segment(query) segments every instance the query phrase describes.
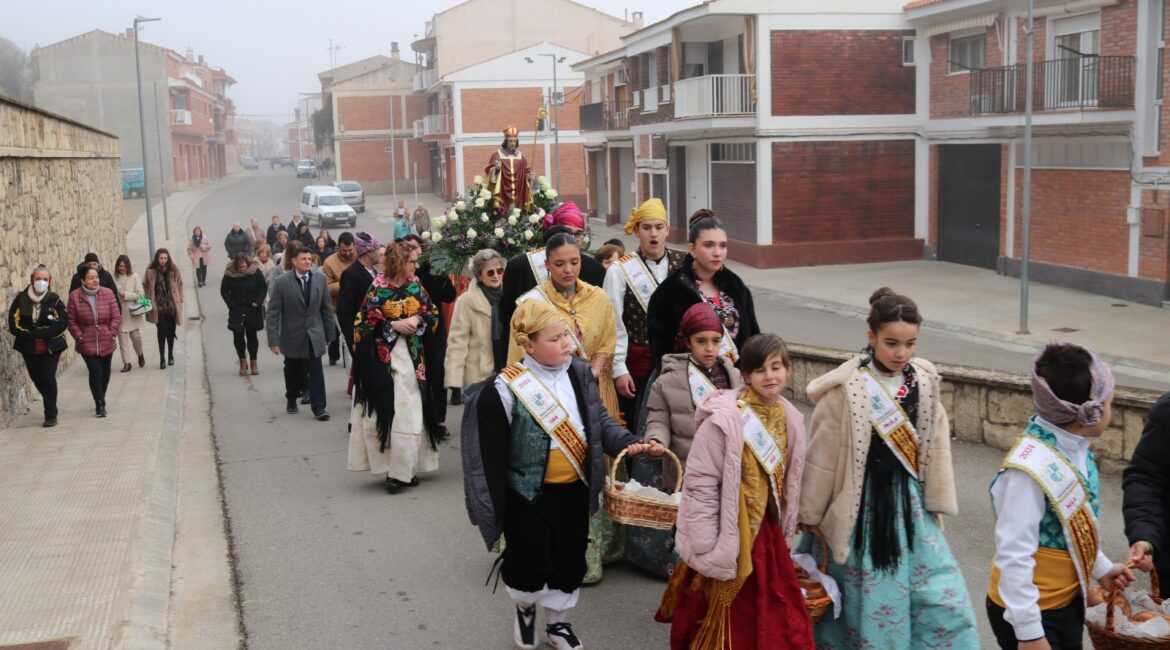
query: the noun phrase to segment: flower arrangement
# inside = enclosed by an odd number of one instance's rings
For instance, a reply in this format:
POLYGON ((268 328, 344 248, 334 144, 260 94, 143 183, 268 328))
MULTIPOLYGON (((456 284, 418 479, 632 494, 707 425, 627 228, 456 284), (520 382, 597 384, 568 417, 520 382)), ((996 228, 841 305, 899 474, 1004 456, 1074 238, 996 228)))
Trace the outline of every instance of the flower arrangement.
POLYGON ((490 248, 499 252, 507 260, 539 245, 543 238, 545 214, 555 209, 558 193, 544 176, 538 177, 534 188, 532 205, 526 210, 516 206, 497 206, 482 176, 476 175, 472 184, 444 213, 431 219, 432 230, 419 234, 433 243, 429 259, 433 271, 444 274, 459 275, 469 268, 471 258, 479 251, 490 248))

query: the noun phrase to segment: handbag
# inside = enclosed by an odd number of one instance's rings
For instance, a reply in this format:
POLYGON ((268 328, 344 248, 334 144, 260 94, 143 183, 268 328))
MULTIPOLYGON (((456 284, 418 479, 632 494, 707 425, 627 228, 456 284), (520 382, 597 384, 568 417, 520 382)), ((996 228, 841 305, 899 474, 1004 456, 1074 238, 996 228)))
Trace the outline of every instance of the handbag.
POLYGON ((143 315, 153 310, 153 304, 147 297, 142 297, 137 302, 130 305, 129 312, 132 316, 136 316, 143 315))

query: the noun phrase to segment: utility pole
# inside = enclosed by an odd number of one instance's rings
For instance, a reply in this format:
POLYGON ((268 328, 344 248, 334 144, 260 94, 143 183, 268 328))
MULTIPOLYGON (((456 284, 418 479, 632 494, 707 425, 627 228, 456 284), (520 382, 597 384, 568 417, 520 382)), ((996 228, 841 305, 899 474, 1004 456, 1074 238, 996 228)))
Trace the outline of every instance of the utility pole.
MULTIPOLYGON (((396 167, 395 140, 394 109, 395 96, 391 86, 388 103, 389 105, 390 129, 390 143, 389 152, 391 160, 391 175, 392 193, 394 208, 396 211, 398 200, 396 178, 397 174, 396 167)), ((389 79, 392 85, 395 81, 392 75, 389 79)))
POLYGON ((152 257, 156 249, 153 225, 153 219, 149 187, 149 182, 147 146, 145 133, 144 112, 142 89, 142 79, 139 52, 139 24, 143 22, 149 22, 161 20, 157 18, 145 18, 141 16, 136 16, 133 21, 135 62, 136 68, 137 93, 139 113, 141 146, 142 152, 144 191, 146 198, 146 209, 149 253, 152 257))
MULTIPOLYGON (((553 68, 553 85, 550 100, 553 111, 553 126, 554 144, 553 167, 554 185, 559 188, 560 187, 559 176, 559 122, 557 118, 558 114, 558 102, 556 101, 557 87, 557 70, 558 64, 564 61, 564 57, 559 56, 554 53, 537 53, 537 56, 543 56, 552 58, 553 68)), ((533 62, 532 58, 526 57, 526 59, 529 63, 533 62)))
MULTIPOLYGON (((167 198, 165 186, 165 180, 166 172, 164 160, 162 156, 162 149, 161 126, 160 121, 156 116, 156 138, 158 146, 158 155, 160 167, 159 173, 164 215, 164 231, 165 239, 169 241, 171 237, 169 227, 169 215, 167 205, 167 198)), ((163 81, 155 81, 153 85, 154 95, 154 102, 157 110, 158 100, 157 91, 159 83, 168 83, 168 107, 164 111, 163 115, 169 117, 169 82, 165 80, 163 81)))
POLYGON ((1026 335, 1030 333, 1028 325, 1029 297, 1030 218, 1031 214, 1032 164, 1033 97, 1034 83, 1034 0, 1028 0, 1025 117, 1022 222, 1022 246, 1020 264, 1020 318, 1018 334, 1026 335))

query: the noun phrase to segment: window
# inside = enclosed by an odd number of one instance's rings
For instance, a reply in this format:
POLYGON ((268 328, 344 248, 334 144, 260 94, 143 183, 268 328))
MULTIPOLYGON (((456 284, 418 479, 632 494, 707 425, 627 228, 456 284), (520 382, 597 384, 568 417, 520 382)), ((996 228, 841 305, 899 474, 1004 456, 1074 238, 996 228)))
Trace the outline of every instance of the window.
POLYGON ((756 159, 756 147, 754 142, 746 142, 744 143, 715 143, 711 145, 711 162, 738 163, 753 163, 756 159))
POLYGON ((648 71, 646 88, 654 88, 659 85, 658 78, 658 56, 656 51, 648 55, 648 71))
POLYGON ((985 53, 986 35, 981 33, 973 36, 958 38, 952 38, 950 42, 950 49, 949 72, 953 74, 966 72, 972 69, 979 69, 985 67, 985 53))
POLYGON ((914 66, 915 64, 914 56, 915 38, 912 36, 904 36, 902 40, 902 62, 904 66, 914 66))

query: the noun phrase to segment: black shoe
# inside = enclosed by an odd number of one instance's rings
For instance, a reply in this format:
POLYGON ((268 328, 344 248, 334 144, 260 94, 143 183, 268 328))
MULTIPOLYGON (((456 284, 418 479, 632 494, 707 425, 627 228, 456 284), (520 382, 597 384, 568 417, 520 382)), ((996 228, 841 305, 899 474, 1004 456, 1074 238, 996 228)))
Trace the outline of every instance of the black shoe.
POLYGON ((463 401, 461 389, 451 389, 450 405, 462 405, 463 401))
POLYGON ((387 477, 386 484, 386 489, 389 494, 398 494, 402 489, 408 485, 408 484, 393 478, 387 477))
POLYGON ((58 422, 56 416, 50 416, 45 418, 42 427, 48 428, 57 426, 58 422))
POLYGON ((300 398, 299 400, 300 404, 305 405, 310 404, 310 398, 307 394, 303 394, 300 398))
POLYGON ((140 368, 145 366, 146 361, 144 355, 138 355, 138 365, 140 368))
POLYGON ((584 647, 573 632, 571 624, 567 622, 562 622, 546 626, 546 641, 548 645, 558 650, 577 650, 584 647))
POLYGON ((297 404, 295 400, 288 402, 286 410, 287 414, 295 414, 299 413, 299 409, 297 404))
POLYGON ((175 362, 174 359, 173 355, 169 355, 168 358, 167 362, 169 366, 173 366, 175 362))
POLYGON ((103 418, 107 416, 106 406, 104 402, 100 401, 96 403, 96 417, 103 418))
POLYGON ((165 370, 167 367, 166 361, 161 359, 160 360, 159 368, 165 370))
POLYGON ((330 419, 330 415, 326 410, 322 410, 314 413, 314 417, 319 421, 327 421, 330 419))
POLYGON ((534 650, 537 646, 535 635, 535 628, 536 606, 534 605, 524 609, 517 604, 514 625, 514 641, 517 647, 527 650, 534 650))
POLYGON ((336 366, 338 362, 338 359, 332 359, 332 357, 329 361, 329 365, 332 366, 336 366))

